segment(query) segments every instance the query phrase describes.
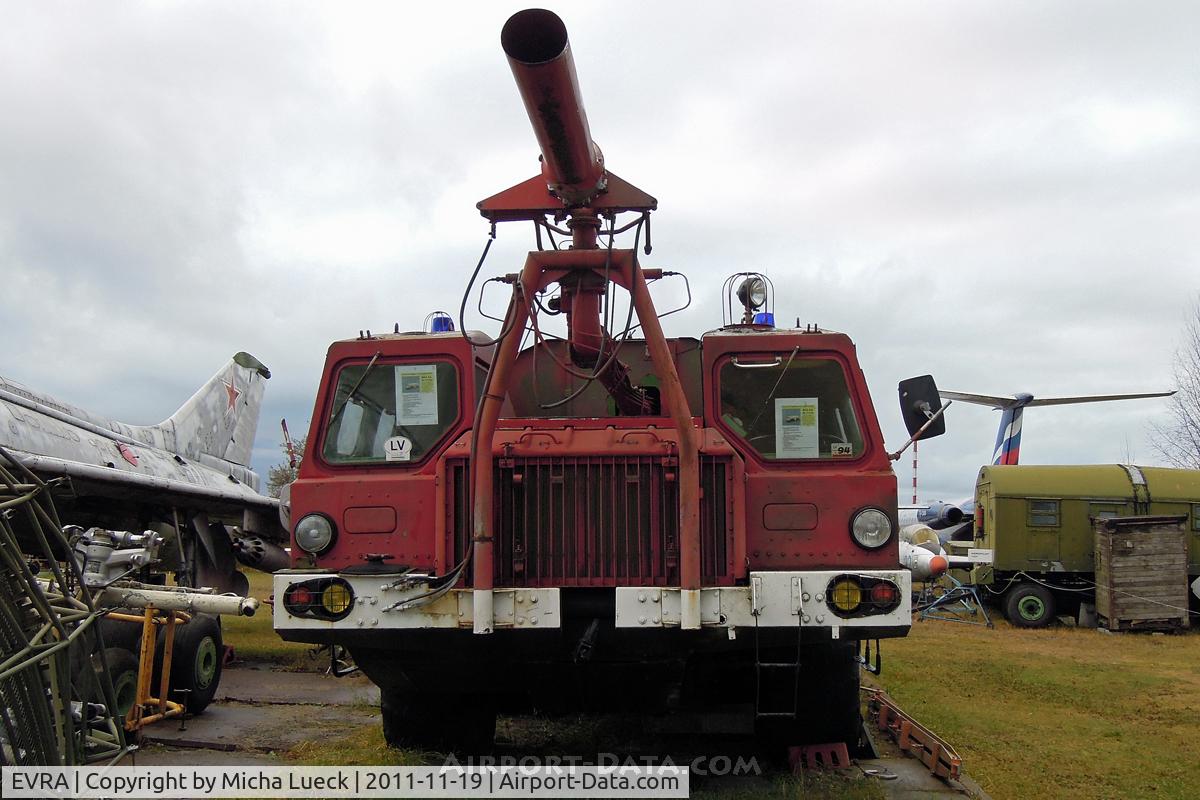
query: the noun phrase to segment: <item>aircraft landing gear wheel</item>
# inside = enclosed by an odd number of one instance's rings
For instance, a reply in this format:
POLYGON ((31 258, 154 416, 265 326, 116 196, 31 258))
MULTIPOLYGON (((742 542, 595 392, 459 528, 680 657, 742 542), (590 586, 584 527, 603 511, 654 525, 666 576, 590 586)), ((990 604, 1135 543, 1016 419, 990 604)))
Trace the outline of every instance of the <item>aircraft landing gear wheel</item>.
POLYGON ((188 623, 176 627, 170 678, 171 699, 186 703, 187 714, 197 715, 203 712, 215 696, 221 676, 224 650, 220 625, 217 617, 196 613, 188 623))
POLYGON ((105 648, 104 657, 107 664, 113 688, 116 707, 113 716, 123 720, 136 701, 139 669, 139 660, 129 651, 119 647, 105 648))
POLYGON ((391 747, 411 747, 469 754, 480 754, 491 749, 495 735, 496 711, 484 698, 470 695, 432 693, 409 689, 381 688, 381 714, 385 742, 391 747))
POLYGON ((1010 590, 1005 600, 1005 615, 1015 627, 1030 628, 1040 628, 1048 626, 1054 619, 1056 614, 1056 607, 1054 595, 1047 587, 1032 583, 1022 583, 1010 590))
POLYGON ((106 649, 111 648, 120 648, 135 654, 139 652, 142 630, 141 623, 126 622, 103 617, 97 622, 106 649))

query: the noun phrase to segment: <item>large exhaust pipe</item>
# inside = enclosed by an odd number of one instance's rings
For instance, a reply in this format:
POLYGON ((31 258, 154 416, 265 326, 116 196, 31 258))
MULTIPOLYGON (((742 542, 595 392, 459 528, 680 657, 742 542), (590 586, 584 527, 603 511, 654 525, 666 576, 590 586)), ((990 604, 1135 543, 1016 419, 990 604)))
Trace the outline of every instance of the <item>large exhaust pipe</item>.
POLYGON ((582 100, 565 25, 555 13, 543 9, 529 9, 513 14, 501 31, 501 42, 513 73, 542 154, 542 171, 550 190, 570 207, 586 206, 606 185, 603 154, 592 139, 582 100))
MULTIPOLYGON (((501 42, 542 154, 542 174, 550 191, 574 210, 567 224, 572 231, 573 249, 595 249, 600 219, 586 206, 606 189, 607 180, 602 152, 592 140, 565 25, 557 15, 545 9, 528 9, 512 15, 501 30, 501 42)), ((581 272, 561 280, 563 306, 567 314, 571 359, 578 367, 595 370, 595 376, 614 399, 622 415, 652 414, 655 410, 646 394, 630 384, 628 367, 612 352, 617 345, 601 322, 601 299, 608 285, 599 274, 581 272)))

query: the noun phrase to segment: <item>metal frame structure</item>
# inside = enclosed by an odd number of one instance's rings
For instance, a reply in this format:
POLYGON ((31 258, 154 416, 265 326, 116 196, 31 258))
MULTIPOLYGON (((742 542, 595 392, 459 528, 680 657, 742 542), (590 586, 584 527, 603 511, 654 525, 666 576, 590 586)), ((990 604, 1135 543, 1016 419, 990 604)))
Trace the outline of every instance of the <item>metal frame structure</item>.
POLYGON ((0 453, 22 473, 19 478, 0 465, 0 764, 19 766, 69 766, 119 760, 127 750, 122 727, 113 716, 116 701, 95 622, 103 613, 96 607, 73 560, 50 494, 53 483, 43 482, 0 449, 0 453))
POLYGON ((902 711, 881 689, 868 690, 868 714, 879 730, 888 734, 905 754, 917 758, 937 777, 945 781, 957 780, 960 775, 962 760, 953 747, 902 711))
POLYGON ((965 584, 949 575, 944 575, 941 579, 949 581, 952 585, 948 587, 942 584, 927 584, 918 597, 916 611, 918 620, 938 620, 973 625, 983 625, 989 628, 994 627, 976 586, 965 584), (983 621, 964 619, 963 615, 974 617, 982 615, 983 621))

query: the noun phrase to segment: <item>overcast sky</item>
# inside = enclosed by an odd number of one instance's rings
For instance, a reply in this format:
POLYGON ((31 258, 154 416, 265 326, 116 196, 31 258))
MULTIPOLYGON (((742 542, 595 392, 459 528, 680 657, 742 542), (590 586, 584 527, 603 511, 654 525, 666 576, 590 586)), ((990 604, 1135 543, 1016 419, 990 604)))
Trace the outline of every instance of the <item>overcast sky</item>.
MULTIPOLYGON (((1079 394, 1171 388, 1171 359, 1188 307, 1200 291, 1200 9, 1195 3, 687 3, 549 3, 567 23, 593 133, 613 171, 659 198, 649 265, 688 272, 696 302, 665 322, 668 335, 695 335, 720 325, 720 284, 730 272, 756 268, 775 279, 778 321, 816 322, 854 337, 890 448, 905 441, 894 388, 900 378, 932 371, 942 388, 989 393, 1079 394)), ((297 436, 307 428, 327 343, 364 330, 416 329, 433 309, 455 309, 487 234, 474 202, 536 173, 538 152, 499 45, 499 28, 519 3, 47 3, 0 5, 0 327, 0 374, 135 425, 156 422, 170 414, 235 351, 248 350, 272 367, 254 459, 260 473, 277 460, 281 416, 297 436)), ((1146 425, 1165 418, 1164 400, 1030 410, 1025 418, 1022 463, 1156 462, 1146 425)), ((948 413, 950 433, 921 449, 921 499, 965 498, 992 448, 999 412, 957 403, 948 413)), ((533 243, 528 225, 502 226, 484 274, 514 272, 533 243)), ((912 482, 908 457, 896 469, 903 498, 912 482)), ((660 309, 678 298, 663 285, 660 309)))

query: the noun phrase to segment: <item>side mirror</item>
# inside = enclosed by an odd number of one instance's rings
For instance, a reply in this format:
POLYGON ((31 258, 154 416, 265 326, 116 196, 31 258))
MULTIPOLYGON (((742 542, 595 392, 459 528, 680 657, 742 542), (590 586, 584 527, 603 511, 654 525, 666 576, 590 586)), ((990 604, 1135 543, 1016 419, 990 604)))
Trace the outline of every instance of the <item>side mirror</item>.
POLYGON ((934 379, 930 374, 907 379, 899 383, 898 389, 901 412, 907 429, 913 440, 925 440, 944 434, 946 430, 944 415, 937 414, 944 407, 934 379))

